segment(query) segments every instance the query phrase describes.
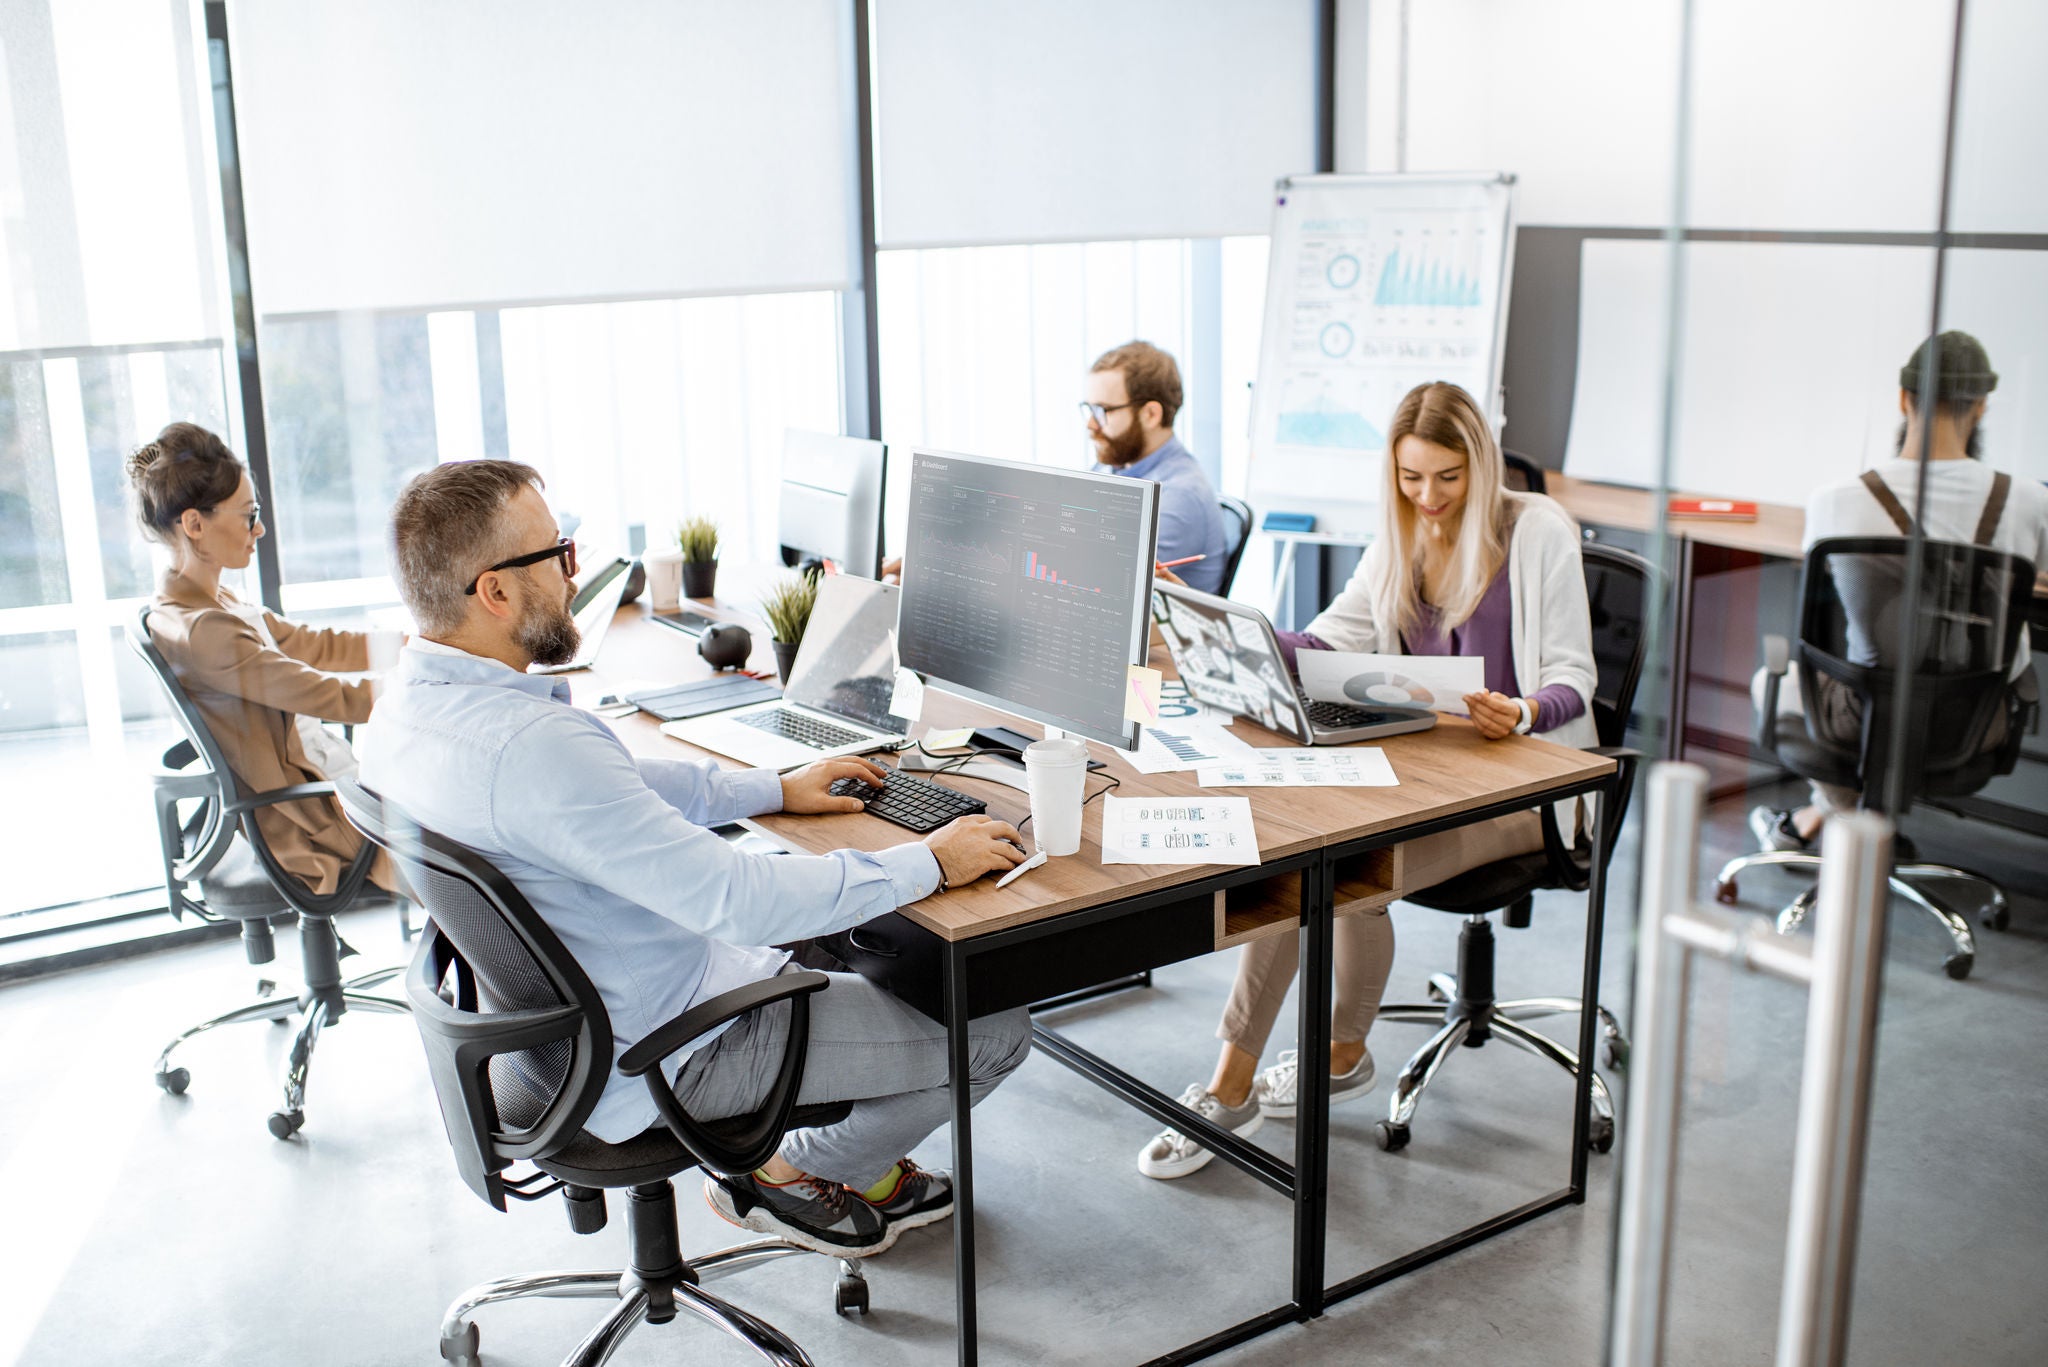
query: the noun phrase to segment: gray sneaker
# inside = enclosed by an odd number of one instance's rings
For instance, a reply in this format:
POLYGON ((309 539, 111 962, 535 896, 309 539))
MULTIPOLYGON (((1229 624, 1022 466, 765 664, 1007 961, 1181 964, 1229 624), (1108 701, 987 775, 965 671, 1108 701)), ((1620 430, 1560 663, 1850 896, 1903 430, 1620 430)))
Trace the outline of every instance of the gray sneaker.
POLYGON ((735 1177, 706 1177, 705 1199, 715 1213, 736 1226, 779 1237, 815 1251, 841 1257, 861 1257, 880 1252, 892 1241, 886 1216, 841 1185, 806 1176, 784 1186, 761 1181, 754 1173, 735 1177))
MULTIPOLYGON (((1253 1094, 1264 1116, 1281 1119, 1296 1116, 1299 1069, 1298 1050, 1285 1050, 1280 1053, 1275 1064, 1261 1071, 1256 1081, 1253 1094)), ((1329 1098, 1331 1105, 1370 1093, 1374 1082, 1375 1064, 1368 1050, 1348 1073, 1331 1076, 1329 1098)))
MULTIPOLYGON (((1207 1165, 1213 1157, 1212 1153, 1175 1129, 1166 1129, 1142 1149, 1138 1159, 1138 1168, 1142 1175, 1163 1180, 1186 1176, 1207 1165)), ((1201 1084, 1192 1084, 1179 1099, 1181 1103, 1213 1123, 1242 1137, 1248 1137, 1261 1126, 1263 1118, 1255 1092, 1239 1107, 1226 1107, 1201 1084)))
POLYGON ((1762 850, 1769 852, 1807 852, 1811 850, 1811 842, 1799 834, 1790 811, 1757 806, 1749 814, 1749 825, 1762 850))

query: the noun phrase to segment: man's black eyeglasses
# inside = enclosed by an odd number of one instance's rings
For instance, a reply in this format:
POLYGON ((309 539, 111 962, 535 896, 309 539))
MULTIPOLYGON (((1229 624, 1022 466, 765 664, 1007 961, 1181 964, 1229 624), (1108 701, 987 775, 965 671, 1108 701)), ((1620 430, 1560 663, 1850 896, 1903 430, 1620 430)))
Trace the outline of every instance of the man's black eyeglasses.
MULTIPOLYGON (((572 580, 577 572, 576 548, 572 540, 564 537, 554 545, 543 550, 512 558, 486 568, 482 573, 488 573, 531 566, 553 557, 560 556, 564 558, 564 575, 572 580)), ((481 578, 480 573, 465 590, 465 595, 475 595, 481 578)))

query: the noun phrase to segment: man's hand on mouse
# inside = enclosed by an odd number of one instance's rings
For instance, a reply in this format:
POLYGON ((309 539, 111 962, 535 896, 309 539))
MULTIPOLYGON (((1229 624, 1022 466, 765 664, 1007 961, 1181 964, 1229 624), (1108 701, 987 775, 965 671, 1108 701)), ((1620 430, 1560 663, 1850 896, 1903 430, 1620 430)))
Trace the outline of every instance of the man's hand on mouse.
POLYGON ((864 810, 864 804, 856 797, 832 795, 829 791, 831 784, 843 778, 854 778, 878 787, 886 783, 887 771, 872 761, 857 756, 820 761, 783 775, 781 781, 783 798, 782 811, 794 814, 856 812, 864 810))
POLYGON ((937 859, 947 887, 954 888, 970 883, 988 873, 1006 871, 1027 858, 1020 835, 1009 823, 980 814, 970 814, 959 818, 926 836, 924 841, 937 859))

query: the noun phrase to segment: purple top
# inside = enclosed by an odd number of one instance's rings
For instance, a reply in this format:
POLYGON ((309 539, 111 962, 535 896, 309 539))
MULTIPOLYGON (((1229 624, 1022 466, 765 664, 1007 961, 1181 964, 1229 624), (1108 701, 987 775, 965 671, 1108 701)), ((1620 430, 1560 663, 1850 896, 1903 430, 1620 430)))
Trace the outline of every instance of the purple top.
MULTIPOLYGON (((1405 653, 1420 655, 1483 655, 1486 688, 1512 698, 1518 696, 1512 640, 1512 612, 1508 569, 1502 565, 1473 614, 1463 625, 1445 632, 1440 628, 1441 612, 1433 604, 1422 604, 1422 623, 1402 640, 1405 653)), ((1585 713, 1584 699, 1567 683, 1544 686, 1528 698, 1535 712, 1532 731, 1545 733, 1585 713)), ((1306 632, 1275 632, 1290 669, 1295 667, 1294 654, 1299 649, 1332 649, 1327 643, 1306 632)))

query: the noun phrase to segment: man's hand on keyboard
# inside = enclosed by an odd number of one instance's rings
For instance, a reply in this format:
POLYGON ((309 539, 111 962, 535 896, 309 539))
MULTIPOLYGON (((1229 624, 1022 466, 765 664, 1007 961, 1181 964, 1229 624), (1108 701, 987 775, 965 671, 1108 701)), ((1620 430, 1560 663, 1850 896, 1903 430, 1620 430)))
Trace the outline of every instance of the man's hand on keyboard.
POLYGON ((832 795, 828 790, 833 782, 844 778, 854 778, 880 787, 887 781, 887 771, 872 761, 855 756, 816 762, 782 776, 783 812, 796 814, 863 811, 863 804, 858 798, 832 795))
POLYGON ((925 842, 937 858, 947 888, 958 888, 988 873, 1006 871, 1027 858, 1019 833, 1008 823, 979 813, 960 817, 925 837, 925 842))

